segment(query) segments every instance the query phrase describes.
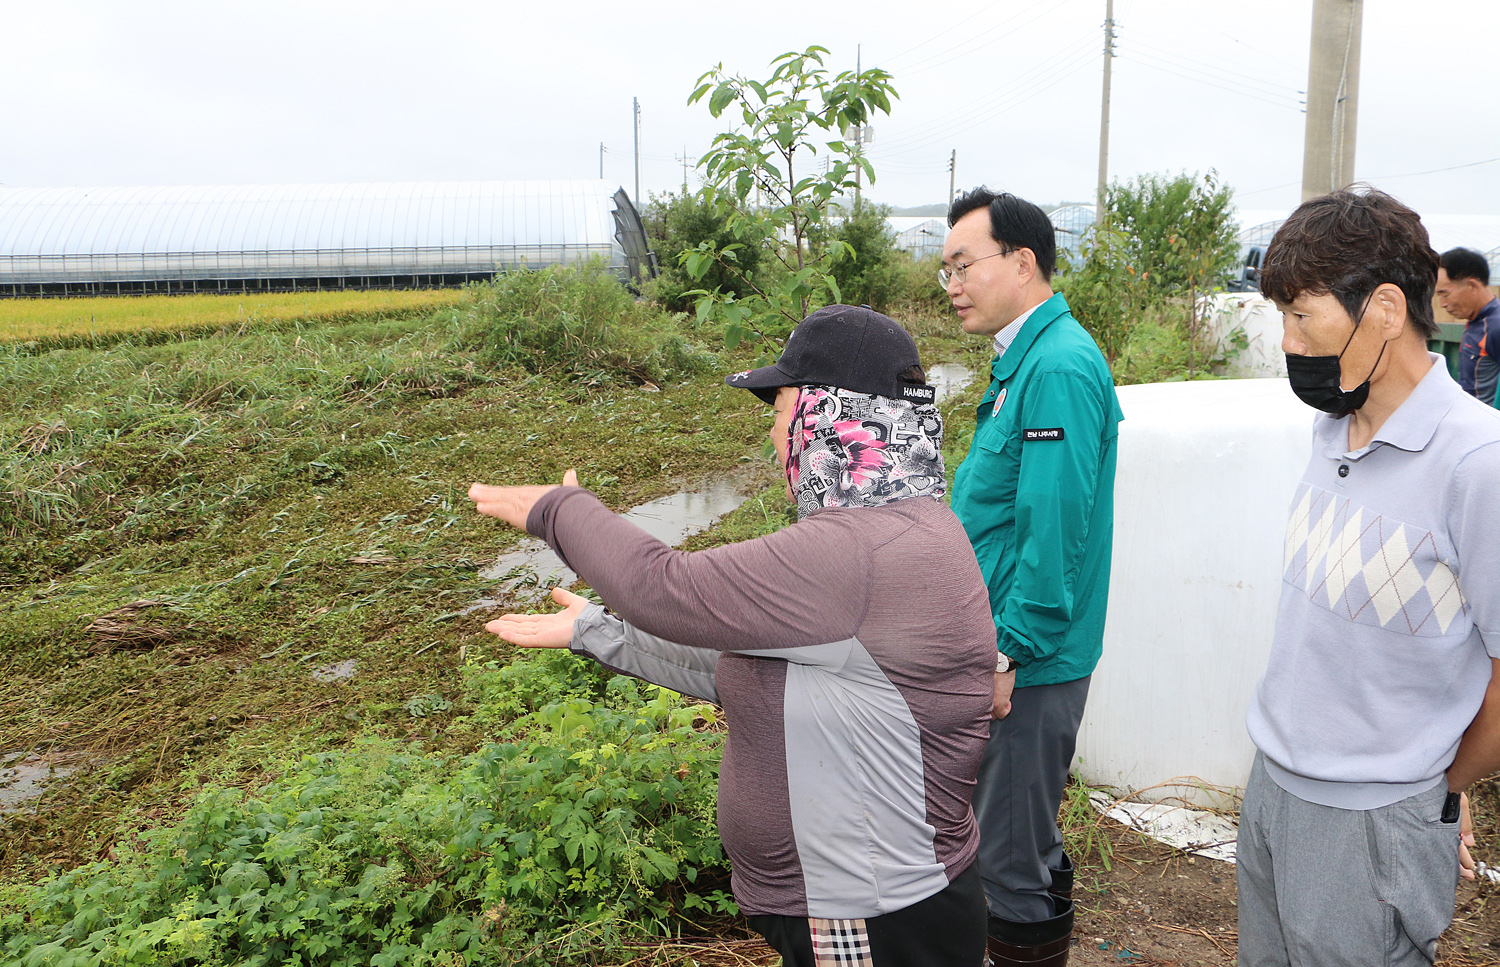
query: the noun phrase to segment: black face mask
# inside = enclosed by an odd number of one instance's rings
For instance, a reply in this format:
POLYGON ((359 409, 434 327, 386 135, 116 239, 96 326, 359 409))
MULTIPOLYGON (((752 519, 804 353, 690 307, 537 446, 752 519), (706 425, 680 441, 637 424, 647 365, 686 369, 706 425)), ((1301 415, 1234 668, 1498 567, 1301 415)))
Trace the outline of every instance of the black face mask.
POLYGON ((1341 357, 1352 341, 1364 314, 1363 309, 1360 318, 1355 320, 1354 330, 1342 351, 1337 356, 1304 356, 1288 354, 1286 360, 1290 385, 1297 397, 1305 403, 1338 419, 1344 418, 1364 405, 1368 397, 1371 378, 1383 355, 1384 343, 1368 377, 1353 390, 1343 391, 1341 384, 1341 357))

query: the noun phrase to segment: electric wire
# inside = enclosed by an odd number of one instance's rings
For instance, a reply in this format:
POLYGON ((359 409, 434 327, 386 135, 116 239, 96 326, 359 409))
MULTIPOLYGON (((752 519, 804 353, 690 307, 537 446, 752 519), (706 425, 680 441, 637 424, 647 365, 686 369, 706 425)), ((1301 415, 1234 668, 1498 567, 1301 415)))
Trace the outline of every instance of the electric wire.
MULTIPOLYGON (((942 66, 949 66, 959 57, 965 57, 988 45, 986 38, 1025 14, 1018 14, 931 56, 913 66, 901 68, 902 76, 908 77, 942 66), (948 56, 965 47, 972 48, 956 56, 948 56)), ((1057 0, 1051 6, 1037 12, 1012 30, 1011 34, 1019 33, 1042 18, 1047 16, 1073 0, 1057 0)))
POLYGON ((1146 56, 1154 57, 1174 66, 1207 74, 1228 84, 1239 85, 1261 94, 1297 99, 1302 92, 1292 87, 1268 80, 1261 76, 1248 74, 1195 58, 1177 51, 1170 51, 1152 44, 1132 38, 1127 51, 1145 52, 1146 56))
POLYGON ((935 134, 939 140, 955 131, 968 129, 955 127, 955 122, 974 119, 974 104, 992 103, 995 97, 1007 97, 1036 83, 1051 83, 1060 72, 1072 67, 1081 54, 1093 57, 1093 37, 1072 44, 1014 78, 1010 79, 988 92, 965 98, 963 104, 944 114, 906 129, 902 135, 877 143, 877 147, 887 148, 921 142, 928 145, 935 134))

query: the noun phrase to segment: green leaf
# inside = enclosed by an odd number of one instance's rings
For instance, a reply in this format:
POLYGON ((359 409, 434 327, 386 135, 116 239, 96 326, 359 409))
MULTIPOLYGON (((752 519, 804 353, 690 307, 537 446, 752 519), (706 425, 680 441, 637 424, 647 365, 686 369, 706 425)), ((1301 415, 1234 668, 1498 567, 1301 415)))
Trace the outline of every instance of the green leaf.
POLYGON ((724 81, 717 88, 710 99, 709 109, 711 114, 716 118, 720 116, 726 106, 733 100, 737 93, 731 81, 724 81))

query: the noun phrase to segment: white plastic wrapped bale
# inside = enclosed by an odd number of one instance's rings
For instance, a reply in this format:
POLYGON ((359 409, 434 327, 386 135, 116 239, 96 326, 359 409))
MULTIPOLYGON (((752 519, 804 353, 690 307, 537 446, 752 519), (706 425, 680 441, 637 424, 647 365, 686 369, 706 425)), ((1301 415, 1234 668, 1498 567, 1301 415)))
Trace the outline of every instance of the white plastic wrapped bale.
POLYGON ((1271 301, 1254 294, 1242 293, 1218 293, 1205 299, 1209 340, 1228 358, 1223 367, 1223 375, 1240 378, 1287 376, 1285 356, 1281 349, 1283 326, 1281 314, 1271 301), (1230 348, 1241 339, 1245 345, 1237 350, 1230 348))
POLYGON ((1180 797, 1201 805, 1223 805, 1213 790, 1244 789, 1253 755, 1243 718, 1269 652, 1281 582, 1284 535, 1292 494, 1310 455, 1313 411, 1296 399, 1284 379, 1246 379, 1133 385, 1118 388, 1125 419, 1120 425, 1111 584, 1103 657, 1095 673, 1079 738, 1077 771, 1088 782, 1157 799, 1180 797))

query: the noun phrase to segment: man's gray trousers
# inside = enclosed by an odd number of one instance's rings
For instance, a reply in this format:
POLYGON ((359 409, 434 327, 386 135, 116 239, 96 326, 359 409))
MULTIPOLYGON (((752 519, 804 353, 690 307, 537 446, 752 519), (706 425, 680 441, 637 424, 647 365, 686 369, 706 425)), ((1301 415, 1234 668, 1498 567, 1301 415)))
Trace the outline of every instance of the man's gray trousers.
POLYGON ((1441 822, 1447 784, 1441 780, 1431 790, 1374 810, 1347 810, 1308 802, 1280 788, 1265 770, 1261 754, 1257 754, 1241 809, 1237 851, 1239 958, 1240 967, 1431 965, 1439 936, 1451 922, 1459 873, 1459 824, 1441 822))
POLYGON ((1017 688, 1012 695, 1012 711, 1005 719, 993 721, 978 774, 973 806, 980 830, 978 860, 991 915, 1026 924, 1053 918, 1056 909, 1048 894, 1054 871, 1065 868, 1063 844, 1056 820, 1076 745, 1076 738, 1092 676, 1065 683, 1017 688))

